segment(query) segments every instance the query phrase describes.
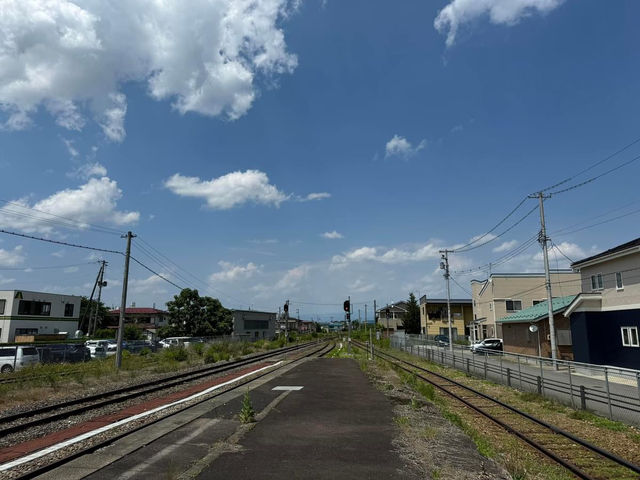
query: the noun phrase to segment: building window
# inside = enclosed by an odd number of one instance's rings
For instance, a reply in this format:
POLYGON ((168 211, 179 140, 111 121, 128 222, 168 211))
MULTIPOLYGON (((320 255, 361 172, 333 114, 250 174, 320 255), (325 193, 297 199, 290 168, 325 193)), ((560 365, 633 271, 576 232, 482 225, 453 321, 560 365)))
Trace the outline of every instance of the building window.
POLYGON ((29 315, 50 316, 51 306, 51 302, 43 302, 33 301, 19 300, 18 313, 20 315, 29 315))
POLYGON ((602 290, 603 288, 603 281, 602 274, 598 274, 596 275, 592 275, 591 278, 591 282, 592 290, 602 290))
POLYGON ((546 300, 533 300, 532 302, 533 306, 534 306, 545 301, 546 300))
POLYGON ((5 311, 6 300, 5 299, 1 299, 3 300, 0 300, 0 315, 4 315, 5 311))
POLYGON ((630 347, 640 347, 639 339, 638 334, 638 327, 621 327, 622 341, 623 346, 630 347))
POLYGON ((519 300, 506 300, 506 310, 509 311, 518 311, 522 310, 522 302, 519 300))
POLYGON ((67 317, 71 317, 73 316, 74 308, 74 304, 65 304, 64 316, 67 317))
POLYGON ((16 328, 15 331, 15 335, 37 335, 38 333, 38 328, 16 328))
POLYGON ((615 277, 616 275, 616 289, 618 290, 622 290, 624 287, 623 283, 622 274, 621 272, 616 272, 615 277))

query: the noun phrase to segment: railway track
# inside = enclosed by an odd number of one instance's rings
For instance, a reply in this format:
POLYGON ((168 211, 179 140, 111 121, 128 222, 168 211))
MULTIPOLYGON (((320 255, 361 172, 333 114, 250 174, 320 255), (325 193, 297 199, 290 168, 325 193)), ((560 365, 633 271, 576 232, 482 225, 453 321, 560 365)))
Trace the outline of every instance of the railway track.
MULTIPOLYGON (((612 453, 602 449, 572 434, 459 382, 393 355, 379 350, 374 350, 374 356, 390 363, 405 372, 411 374, 435 387, 468 407, 478 414, 490 420, 555 462, 572 472, 576 477, 587 480, 612 479, 640 479, 640 467, 612 453)), ((355 341, 354 346, 366 350, 366 345, 355 341)))
MULTIPOLYGON (((179 409, 126 430, 72 450, 69 454, 56 458, 50 462, 39 462, 34 468, 26 467, 20 467, 20 471, 11 475, 11 478, 25 479, 34 477, 87 453, 94 451, 147 426, 174 415, 185 409, 211 399, 223 393, 237 389, 251 381, 273 372, 284 365, 281 365, 256 374, 232 384, 219 391, 213 392, 179 409)), ((71 402, 63 402, 53 405, 37 409, 38 413, 30 412, 24 412, 0 419, 1 422, 8 423, 4 420, 11 418, 11 422, 18 422, 4 427, 0 432, 0 436, 4 436, 6 431, 23 432, 50 421, 62 424, 65 418, 70 418, 88 410, 100 408, 105 405, 99 406, 95 403, 89 404, 78 404, 87 399, 79 399, 71 402), (24 420, 34 415, 43 415, 43 409, 54 413, 43 418, 24 420), (67 408, 61 412, 54 411, 67 408)), ((324 343, 319 346, 314 342, 300 345, 252 356, 251 358, 228 363, 224 365, 202 369, 197 372, 190 372, 184 375, 185 380, 178 375, 171 377, 174 382, 183 383, 214 375, 258 363, 285 353, 295 355, 297 351, 302 351, 299 357, 289 359, 294 361, 314 355, 322 356, 332 351, 333 345, 324 343)), ((149 388, 132 392, 133 386, 118 390, 122 395, 105 400, 113 403, 124 402, 123 397, 134 398, 149 394, 149 388)), ((0 465, 0 474, 11 472, 0 465)), ((161 388, 169 388, 164 383, 161 388)))
POLYGON ((307 343, 252 356, 248 358, 178 374, 167 377, 161 380, 154 380, 113 390, 68 401, 61 402, 10 415, 0 417, 0 438, 38 426, 49 423, 58 422, 82 413, 120 403, 126 402, 139 397, 225 372, 263 360, 308 347, 315 343, 307 343))

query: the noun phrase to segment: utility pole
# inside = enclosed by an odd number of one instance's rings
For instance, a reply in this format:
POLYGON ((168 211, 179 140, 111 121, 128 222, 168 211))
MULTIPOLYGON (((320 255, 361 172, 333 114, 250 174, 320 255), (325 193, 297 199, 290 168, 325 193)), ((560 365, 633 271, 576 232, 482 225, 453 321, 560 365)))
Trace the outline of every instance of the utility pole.
POLYGON ((128 280, 131 244, 131 239, 135 237, 130 230, 127 234, 122 236, 122 238, 126 238, 127 242, 124 267, 122 293, 117 340, 116 361, 116 367, 119 371, 121 367, 122 359, 122 349, 123 339, 124 323, 126 307, 128 280))
POLYGON ((373 304, 373 308, 374 320, 372 328, 375 329, 377 326, 377 316, 376 305, 376 301, 374 298, 373 304))
POLYGON ((364 307, 364 317, 365 329, 365 333, 366 333, 368 329, 367 318, 367 304, 365 304, 364 307))
POLYGON ((350 296, 348 296, 348 310, 346 316, 347 316, 348 328, 348 345, 347 343, 348 349, 348 353, 352 352, 351 351, 351 307, 350 296))
POLYGON ((90 318, 89 329, 90 334, 95 333, 97 323, 98 313, 100 308, 101 296, 101 289, 108 284, 104 280, 104 273, 106 266, 109 263, 104 260, 101 260, 102 266, 100 270, 98 284, 98 295, 94 317, 92 322, 90 318))
POLYGON ((550 340, 551 346, 551 354, 554 366, 556 366, 557 355, 557 351, 554 316, 553 312, 551 283, 548 256, 548 241, 549 239, 546 234, 546 230, 543 203, 545 198, 550 198, 550 195, 545 196, 542 191, 534 195, 530 195, 529 198, 539 198, 539 205, 541 228, 539 235, 538 240, 542 247, 543 251, 545 274, 545 283, 547 295, 550 340))
POLYGON ((450 299, 450 278, 448 258, 448 253, 453 252, 450 250, 444 249, 446 250, 440 250, 442 260, 439 267, 445 271, 444 276, 446 281, 447 295, 447 304, 448 326, 449 349, 452 353, 453 349, 452 326, 451 314, 450 299))
POLYGON ((289 315, 288 310, 289 312, 289 300, 286 300, 285 307, 286 305, 285 312, 285 343, 288 342, 288 331, 289 315))

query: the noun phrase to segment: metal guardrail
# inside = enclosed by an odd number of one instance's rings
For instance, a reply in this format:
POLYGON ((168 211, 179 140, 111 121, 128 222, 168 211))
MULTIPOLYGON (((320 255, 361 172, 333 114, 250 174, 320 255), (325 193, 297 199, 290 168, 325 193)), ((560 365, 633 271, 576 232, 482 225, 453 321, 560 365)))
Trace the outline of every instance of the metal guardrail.
POLYGON ((391 346, 424 358, 435 363, 455 368, 471 375, 509 386, 525 392, 531 392, 567 405, 573 408, 591 411, 609 418, 631 424, 640 425, 640 371, 618 367, 597 365, 561 360, 553 361, 547 358, 509 353, 487 351, 474 354, 468 346, 454 344, 451 352, 448 346, 440 346, 436 343, 421 336, 401 335, 392 335, 391 346))

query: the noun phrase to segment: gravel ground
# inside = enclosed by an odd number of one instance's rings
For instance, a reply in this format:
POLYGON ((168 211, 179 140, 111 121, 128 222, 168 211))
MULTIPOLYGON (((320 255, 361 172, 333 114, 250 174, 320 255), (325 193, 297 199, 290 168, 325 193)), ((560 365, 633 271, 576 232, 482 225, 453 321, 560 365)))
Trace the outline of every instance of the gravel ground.
POLYGON ((367 373, 375 385, 395 404, 394 409, 399 430, 398 435, 394 442, 399 454, 427 478, 435 479, 476 480, 507 480, 513 478, 505 469, 492 460, 482 456, 467 435, 443 417, 436 406, 419 398, 417 394, 405 386, 394 370, 381 368, 376 364, 369 363, 367 373))

